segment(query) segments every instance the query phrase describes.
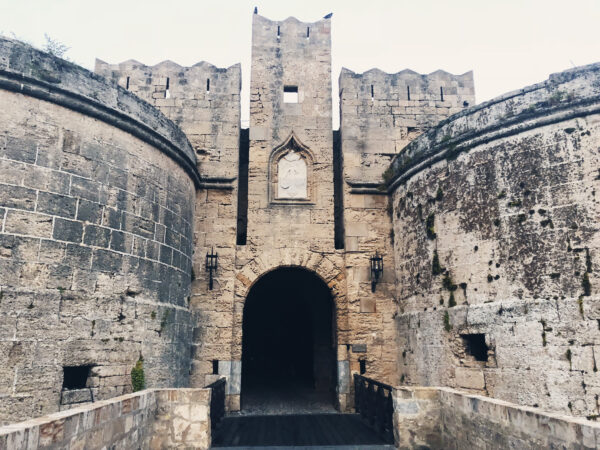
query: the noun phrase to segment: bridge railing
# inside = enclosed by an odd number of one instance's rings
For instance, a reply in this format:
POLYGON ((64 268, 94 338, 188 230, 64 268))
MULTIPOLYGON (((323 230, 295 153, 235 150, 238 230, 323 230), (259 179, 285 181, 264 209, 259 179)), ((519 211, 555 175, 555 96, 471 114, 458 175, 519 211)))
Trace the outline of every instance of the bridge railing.
POLYGON ((354 373, 355 403, 355 409, 368 424, 384 439, 390 443, 394 443, 393 426, 393 396, 392 398, 393 387, 366 377, 354 373))
POLYGON ((211 389, 210 413, 211 427, 212 431, 217 426, 224 416, 225 412, 225 394, 226 378, 220 378, 220 379, 205 387, 211 389))

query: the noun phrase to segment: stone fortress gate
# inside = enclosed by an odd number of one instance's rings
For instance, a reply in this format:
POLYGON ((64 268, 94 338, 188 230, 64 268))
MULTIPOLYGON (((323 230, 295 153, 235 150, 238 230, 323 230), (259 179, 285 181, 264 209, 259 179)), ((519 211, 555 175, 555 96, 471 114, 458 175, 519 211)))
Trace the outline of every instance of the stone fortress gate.
MULTIPOLYGON (((168 60, 150 67, 131 59, 116 65, 97 60, 94 73, 10 39, 0 38, 0 423, 9 423, 132 392, 131 369, 142 366, 147 388, 200 388, 226 376, 227 409, 249 412, 285 408, 350 411, 354 406, 353 374, 362 374, 393 386, 447 386, 524 405, 592 418, 600 414, 597 365, 600 322, 597 284, 600 67, 593 65, 554 75, 544 82, 475 106, 472 72, 456 76, 440 70, 424 76, 408 69, 391 75, 375 69, 359 74, 343 68, 339 77, 340 129, 332 131, 331 62, 331 18, 308 23, 291 18, 278 22, 253 14, 249 129, 240 126, 241 65, 221 69, 204 62, 185 68, 168 60), (373 276, 372 264, 381 256, 382 277, 373 276)), ((149 401, 165 401, 166 393, 147 394, 149 401)))
POLYGON ((362 371, 391 384, 397 377, 393 256, 388 197, 378 189, 383 171, 397 152, 425 129, 474 102, 472 73, 456 77, 440 71, 427 77, 408 71, 390 76, 375 70, 361 76, 344 69, 341 75, 342 130, 332 133, 331 64, 331 19, 306 24, 293 18, 274 22, 255 13, 253 20, 249 129, 240 129, 240 65, 219 70, 203 62, 185 69, 168 61, 149 68, 133 60, 113 66, 97 60, 96 71, 156 106, 183 129, 195 150, 202 182, 196 201, 194 278, 190 303, 197 321, 194 333, 190 380, 192 386, 202 386, 222 375, 228 376, 228 408, 251 407, 254 388, 268 398, 271 394, 259 390, 261 385, 297 392, 343 410, 351 408, 351 374, 362 371), (375 292, 371 292, 370 258, 377 252, 383 256, 384 274, 375 292), (401 108, 392 116, 385 97, 405 98, 404 81, 412 85, 411 108, 401 108), (213 250, 219 254, 219 266, 212 291, 206 278, 205 255, 213 250), (447 89, 443 104, 439 98, 440 85, 447 89), (249 402, 244 405, 244 391, 249 402))

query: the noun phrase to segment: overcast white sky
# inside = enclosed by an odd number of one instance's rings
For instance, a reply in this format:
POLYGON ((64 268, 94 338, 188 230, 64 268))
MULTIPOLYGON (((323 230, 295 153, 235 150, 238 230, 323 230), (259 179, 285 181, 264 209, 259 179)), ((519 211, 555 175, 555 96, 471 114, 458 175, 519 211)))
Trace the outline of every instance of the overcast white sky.
MULTIPOLYGON (((473 69, 478 103, 515 89, 544 80, 551 73, 600 60, 600 0, 367 0, 328 1, 324 0, 219 0, 0 0, 0 32, 11 33, 40 46, 44 43, 44 32, 72 48, 66 55, 77 63, 93 71, 94 57, 113 63, 132 58, 150 65, 169 59, 183 65, 193 65, 202 59, 223 68, 241 61, 243 67, 242 118, 247 120, 252 9, 257 5, 260 14, 276 21, 293 15, 303 21, 315 21, 332 11, 333 90, 337 93, 337 79, 342 65, 359 73, 377 67, 390 73, 407 68, 426 74, 440 69, 459 74, 473 69)), ((334 128, 337 128, 337 108, 334 104, 334 128)))

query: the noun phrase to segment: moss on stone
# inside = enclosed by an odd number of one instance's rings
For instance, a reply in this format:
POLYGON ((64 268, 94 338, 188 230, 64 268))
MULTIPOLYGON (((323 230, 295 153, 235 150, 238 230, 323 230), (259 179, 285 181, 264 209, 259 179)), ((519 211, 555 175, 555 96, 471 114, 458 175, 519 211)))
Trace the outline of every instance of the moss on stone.
POLYGON ((446 332, 448 332, 452 330, 452 325, 451 325, 448 311, 445 311, 443 320, 444 322, 444 328, 446 332))

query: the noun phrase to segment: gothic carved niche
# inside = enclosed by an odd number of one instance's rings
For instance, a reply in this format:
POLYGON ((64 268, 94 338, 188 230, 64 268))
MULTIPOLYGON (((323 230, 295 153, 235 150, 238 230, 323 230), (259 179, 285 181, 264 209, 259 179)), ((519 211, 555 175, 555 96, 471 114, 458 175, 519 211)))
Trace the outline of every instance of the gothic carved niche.
POLYGON ((312 168, 313 160, 312 155, 308 149, 300 143, 296 136, 292 133, 285 143, 274 150, 271 156, 269 167, 270 171, 269 175, 270 183, 270 200, 274 203, 310 203, 312 199, 312 168))

